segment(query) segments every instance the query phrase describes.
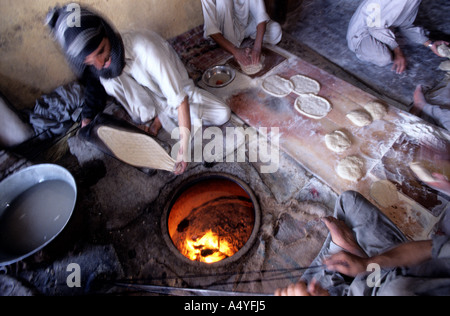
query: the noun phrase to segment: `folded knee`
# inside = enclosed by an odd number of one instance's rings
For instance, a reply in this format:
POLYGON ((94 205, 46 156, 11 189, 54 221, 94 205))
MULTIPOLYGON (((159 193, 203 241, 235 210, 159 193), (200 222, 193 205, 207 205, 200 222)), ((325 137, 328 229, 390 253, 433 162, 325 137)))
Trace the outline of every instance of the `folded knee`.
POLYGON ((225 124, 230 121, 231 117, 231 109, 227 106, 220 112, 222 112, 220 116, 219 114, 214 125, 219 126, 221 126, 225 124))
POLYGON ((282 35, 283 35, 281 26, 279 23, 271 21, 268 25, 267 34, 266 39, 265 37, 265 42, 272 45, 276 45, 280 43, 282 39, 282 35))

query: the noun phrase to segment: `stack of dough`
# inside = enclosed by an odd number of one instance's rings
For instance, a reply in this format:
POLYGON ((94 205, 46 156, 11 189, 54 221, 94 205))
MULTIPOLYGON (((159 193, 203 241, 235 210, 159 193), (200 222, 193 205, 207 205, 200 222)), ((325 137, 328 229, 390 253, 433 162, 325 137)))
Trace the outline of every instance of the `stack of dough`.
POLYGON ((290 80, 285 79, 277 75, 266 78, 262 85, 263 90, 272 95, 278 97, 285 97, 293 92, 299 95, 294 104, 296 110, 303 115, 315 119, 320 120, 327 116, 332 109, 332 107, 329 101, 319 96, 318 95, 321 89, 320 84, 314 79, 301 75, 296 75, 290 78, 290 80))
MULTIPOLYGON (((377 101, 372 101, 364 106, 364 109, 359 109, 351 112, 346 116, 353 124, 359 127, 364 127, 369 125, 376 120, 382 120, 388 113, 388 107, 377 101)), ((346 158, 339 162, 337 169, 338 175, 343 179, 355 182, 364 177, 364 170, 365 162, 361 158, 354 156, 346 158)), ((338 153, 342 153, 351 147, 351 142, 347 136, 343 132, 337 131, 326 136, 325 140, 328 148, 338 153)))
POLYGON ((377 120, 381 120, 388 114, 388 110, 386 106, 382 103, 378 101, 373 101, 364 106, 364 109, 360 109, 350 112, 347 117, 353 124, 359 127, 364 127, 370 125, 373 121, 377 120))
MULTIPOLYGON (((438 47, 438 52, 442 57, 446 57, 450 59, 450 48, 443 44, 438 47)), ((439 70, 440 69, 444 71, 449 72, 450 72, 450 60, 449 60, 440 64, 439 70)))

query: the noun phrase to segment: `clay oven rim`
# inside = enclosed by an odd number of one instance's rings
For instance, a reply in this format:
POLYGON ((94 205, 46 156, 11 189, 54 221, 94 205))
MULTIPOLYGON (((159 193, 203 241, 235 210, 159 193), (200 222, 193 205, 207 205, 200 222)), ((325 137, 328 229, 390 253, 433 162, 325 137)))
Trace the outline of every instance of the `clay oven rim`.
POLYGON ((220 268, 235 262, 242 258, 253 246, 257 238, 260 229, 261 221, 261 212, 259 204, 253 192, 249 186, 241 180, 234 176, 223 173, 204 173, 195 175, 187 179, 176 189, 172 195, 173 196, 166 204, 162 217, 161 228, 164 240, 171 251, 179 260, 192 266, 202 268, 220 268), (247 243, 233 256, 216 263, 210 264, 190 260, 183 255, 179 251, 175 246, 170 236, 168 229, 168 220, 172 208, 180 196, 191 186, 206 180, 210 180, 212 179, 221 179, 231 181, 238 185, 247 193, 251 200, 253 205, 255 218, 254 227, 251 235, 247 243))

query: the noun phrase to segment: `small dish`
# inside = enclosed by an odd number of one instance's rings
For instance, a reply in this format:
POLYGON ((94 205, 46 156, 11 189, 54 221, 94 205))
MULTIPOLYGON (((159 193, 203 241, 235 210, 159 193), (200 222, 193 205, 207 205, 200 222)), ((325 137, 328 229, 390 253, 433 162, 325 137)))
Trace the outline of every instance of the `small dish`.
POLYGON ((205 84, 210 87, 215 88, 221 88, 226 86, 233 82, 236 76, 235 70, 228 66, 215 66, 205 71, 202 79, 205 84))

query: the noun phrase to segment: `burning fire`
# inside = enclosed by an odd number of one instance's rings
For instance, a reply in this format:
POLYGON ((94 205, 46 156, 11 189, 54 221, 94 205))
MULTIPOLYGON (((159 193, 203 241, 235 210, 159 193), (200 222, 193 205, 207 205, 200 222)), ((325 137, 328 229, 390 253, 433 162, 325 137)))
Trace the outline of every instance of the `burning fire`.
POLYGON ((185 249, 185 256, 193 261, 197 261, 207 263, 209 264, 218 262, 232 256, 237 252, 232 245, 225 240, 221 238, 211 230, 202 237, 198 239, 194 240, 186 240, 185 249))

